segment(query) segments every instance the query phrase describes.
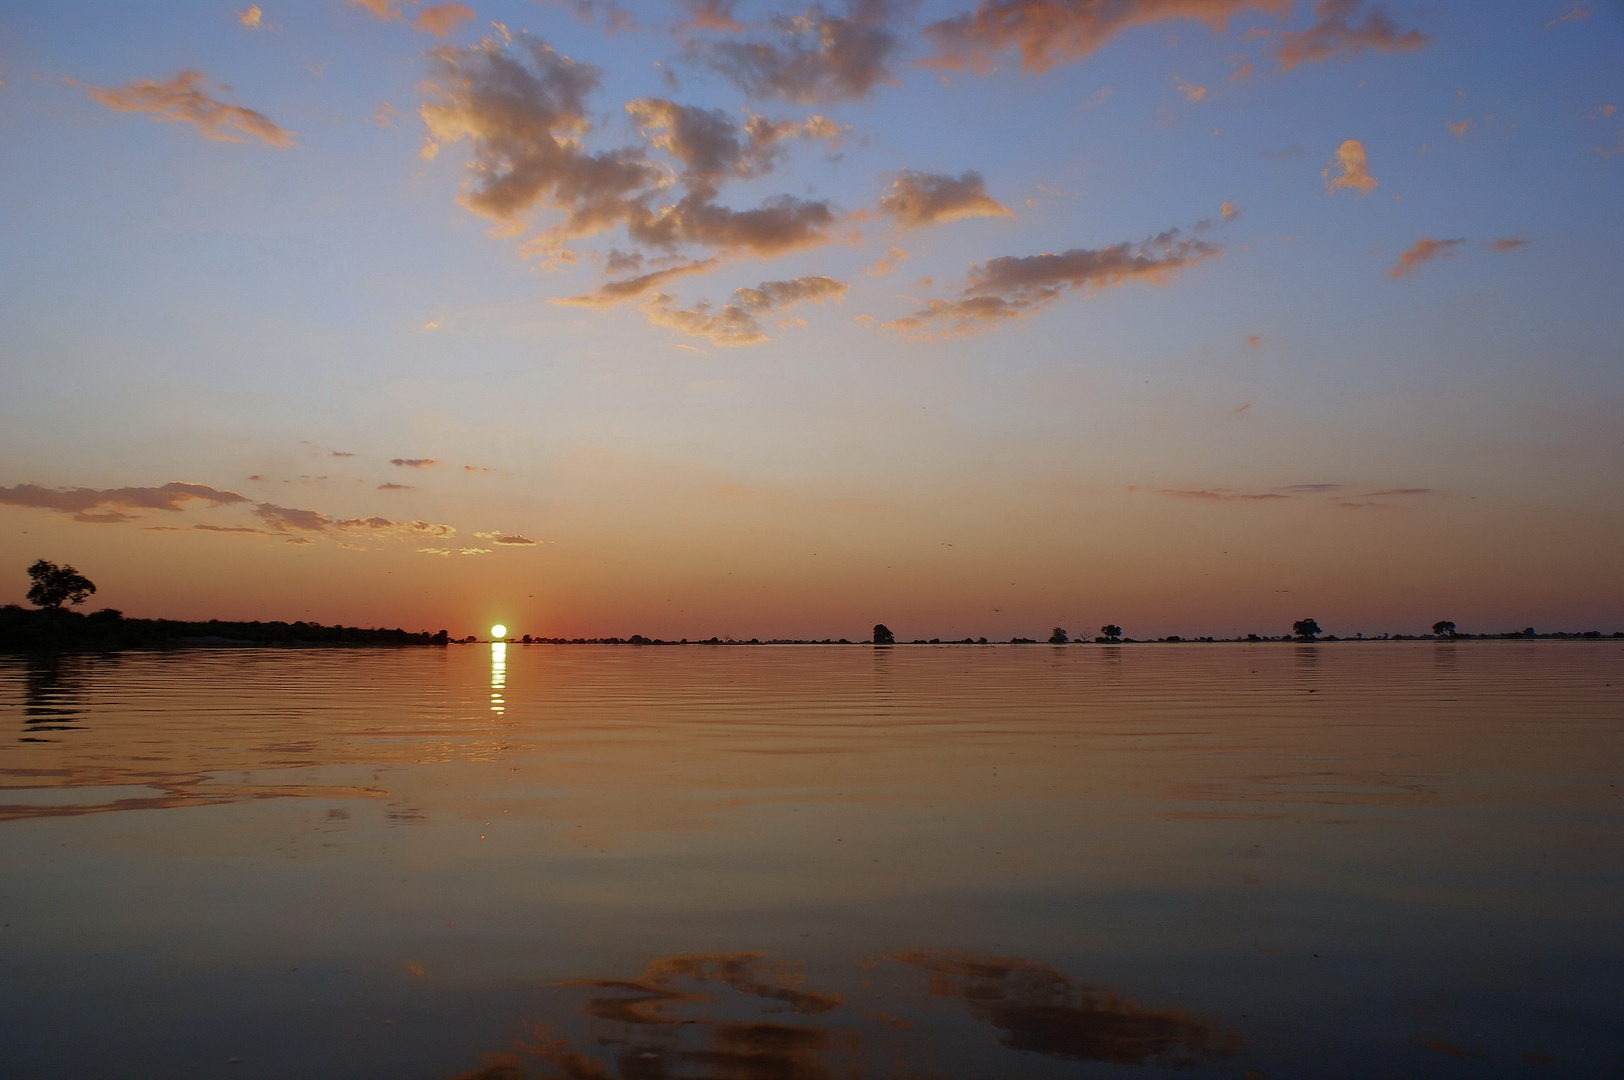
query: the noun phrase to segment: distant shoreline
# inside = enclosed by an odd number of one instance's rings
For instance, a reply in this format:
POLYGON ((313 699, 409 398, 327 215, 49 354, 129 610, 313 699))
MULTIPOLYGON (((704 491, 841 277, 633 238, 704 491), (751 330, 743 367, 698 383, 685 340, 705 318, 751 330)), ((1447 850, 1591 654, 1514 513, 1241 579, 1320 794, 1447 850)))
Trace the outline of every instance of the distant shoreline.
MULTIPOLYGON (((411 648, 494 643, 492 639, 473 636, 452 639, 446 631, 426 632, 295 622, 196 621, 126 618, 114 610, 87 614, 57 610, 32 610, 10 605, 0 608, 0 653, 91 652, 204 648, 411 648)), ((1278 636, 1123 638, 1072 639, 1062 642, 1016 636, 1004 641, 982 638, 909 640, 875 646, 871 640, 760 638, 658 639, 635 634, 628 637, 509 637, 503 643, 515 645, 708 646, 854 646, 885 648, 915 646, 1048 646, 1052 648, 1169 644, 1306 644, 1434 641, 1438 642, 1558 640, 1567 641, 1624 641, 1624 631, 1607 634, 1599 631, 1532 633, 1526 630, 1491 634, 1341 636, 1325 635, 1314 638, 1278 636)))

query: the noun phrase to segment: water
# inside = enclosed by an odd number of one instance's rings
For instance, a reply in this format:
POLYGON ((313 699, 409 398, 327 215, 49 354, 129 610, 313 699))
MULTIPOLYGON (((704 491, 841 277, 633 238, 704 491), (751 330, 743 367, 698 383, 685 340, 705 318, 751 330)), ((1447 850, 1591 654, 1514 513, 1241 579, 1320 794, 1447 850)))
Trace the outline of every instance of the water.
POLYGON ((0 660, 0 1074, 10 1077, 539 1077, 692 1078, 1197 1076, 1618 1075, 1624 1060, 1624 646, 1606 641, 1076 647, 464 647, 399 651, 208 651, 0 660))

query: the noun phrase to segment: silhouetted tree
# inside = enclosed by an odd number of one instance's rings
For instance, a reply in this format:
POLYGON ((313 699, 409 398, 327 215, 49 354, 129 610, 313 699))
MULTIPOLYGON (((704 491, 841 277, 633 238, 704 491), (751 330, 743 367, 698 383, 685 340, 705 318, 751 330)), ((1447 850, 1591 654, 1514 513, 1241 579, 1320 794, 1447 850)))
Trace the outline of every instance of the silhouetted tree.
POLYGON ((1432 631, 1434 635, 1441 637, 1452 637, 1456 636, 1456 624, 1451 621, 1439 621, 1432 624, 1432 631))
POLYGON ((1122 628, 1114 624, 1108 624, 1101 627, 1101 635, 1105 638, 1111 641, 1116 641, 1120 640, 1123 634, 1122 628))
POLYGON ((76 605, 84 603, 89 596, 98 590, 93 583, 70 566, 59 566, 44 559, 39 559, 26 570, 32 582, 26 596, 29 601, 44 609, 59 609, 64 602, 76 605))
POLYGON ((1069 642, 1069 635, 1065 629, 1057 627, 1053 629, 1049 642, 1051 644, 1065 644, 1069 642))
POLYGON ((1294 622, 1292 628, 1293 635, 1297 637, 1312 640, 1323 632, 1315 619, 1302 619, 1294 622))
POLYGON ((895 644, 895 637, 893 632, 883 624, 876 624, 873 629, 872 637, 874 645, 891 645, 895 644))

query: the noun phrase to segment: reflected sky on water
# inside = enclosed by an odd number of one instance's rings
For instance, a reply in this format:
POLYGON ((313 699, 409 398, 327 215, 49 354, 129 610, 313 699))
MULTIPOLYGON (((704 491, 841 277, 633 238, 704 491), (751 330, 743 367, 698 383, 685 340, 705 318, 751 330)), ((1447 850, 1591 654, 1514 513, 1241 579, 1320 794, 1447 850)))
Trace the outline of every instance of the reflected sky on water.
POLYGON ((1609 1075, 1624 1064, 1624 647, 1610 642, 874 648, 477 646, 403 651, 208 651, 0 660, 0 1067, 7 1076, 615 1077, 626 1078, 1133 1076, 1609 1075))

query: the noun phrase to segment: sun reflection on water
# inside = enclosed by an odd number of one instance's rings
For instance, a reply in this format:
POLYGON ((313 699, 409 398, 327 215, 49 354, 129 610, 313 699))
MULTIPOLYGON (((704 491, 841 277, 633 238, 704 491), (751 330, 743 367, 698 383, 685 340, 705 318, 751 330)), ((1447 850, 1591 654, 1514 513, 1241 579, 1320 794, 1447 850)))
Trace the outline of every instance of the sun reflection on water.
POLYGON ((491 710, 499 714, 505 712, 505 702, 503 694, 506 680, 506 642, 493 642, 491 646, 491 710))

